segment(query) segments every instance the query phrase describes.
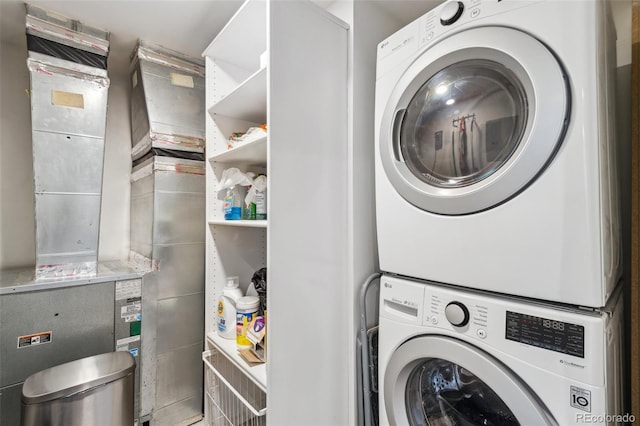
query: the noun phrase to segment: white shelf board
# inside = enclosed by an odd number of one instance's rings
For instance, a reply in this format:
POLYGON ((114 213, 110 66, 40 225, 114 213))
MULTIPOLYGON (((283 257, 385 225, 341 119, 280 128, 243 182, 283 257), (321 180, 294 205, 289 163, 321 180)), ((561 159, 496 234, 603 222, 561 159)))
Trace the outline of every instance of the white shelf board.
POLYGON ((249 365, 238 353, 235 339, 226 339, 222 338, 215 332, 211 332, 207 334, 207 339, 218 349, 223 352, 232 363, 241 370, 257 385, 265 392, 267 392, 267 383, 266 364, 249 365))
POLYGON ((233 148, 210 157, 209 161, 222 163, 239 162, 246 163, 252 165, 266 165, 267 161, 267 135, 259 139, 245 143, 241 143, 233 148))
POLYGON ((202 55, 212 58, 213 60, 220 59, 237 65, 248 70, 258 69, 260 55, 266 50, 267 26, 266 2, 262 0, 249 0, 244 3, 204 51, 202 55))
POLYGON ((250 76, 235 89, 208 109, 211 116, 219 115, 246 120, 252 122, 261 124, 266 122, 267 106, 267 85, 266 78, 267 76, 266 67, 263 67, 250 76))
POLYGON ((267 228, 267 220, 233 220, 215 219, 208 222, 210 225, 225 226, 239 227, 262 228, 267 228))

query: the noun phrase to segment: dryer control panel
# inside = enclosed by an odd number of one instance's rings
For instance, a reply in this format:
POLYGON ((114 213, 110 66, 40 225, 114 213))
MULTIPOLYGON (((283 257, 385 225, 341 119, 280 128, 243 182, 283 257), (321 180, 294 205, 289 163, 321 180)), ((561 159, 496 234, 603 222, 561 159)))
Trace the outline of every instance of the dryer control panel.
POLYGON ((451 0, 442 4, 423 15, 378 44, 377 51, 377 78, 386 73, 389 69, 440 40, 449 33, 453 33, 470 25, 483 25, 474 23, 489 17, 501 14, 511 10, 525 7, 543 0, 498 1, 494 0, 451 0))

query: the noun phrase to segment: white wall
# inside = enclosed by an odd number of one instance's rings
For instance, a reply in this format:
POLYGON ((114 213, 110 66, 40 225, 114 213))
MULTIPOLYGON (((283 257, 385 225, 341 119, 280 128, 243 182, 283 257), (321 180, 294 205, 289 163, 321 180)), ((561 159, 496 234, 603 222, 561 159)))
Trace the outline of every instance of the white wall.
MULTIPOLYGON (((35 244, 33 174, 31 140, 30 105, 27 93, 29 86, 29 75, 26 65, 26 47, 4 43, 0 47, 0 194, 0 269, 33 265, 35 261, 35 244)), ((99 260, 125 259, 128 255, 129 246, 130 140, 128 88, 128 75, 110 75, 111 81, 109 92, 103 183, 103 195, 100 231, 99 260)))
MULTIPOLYGON (((358 359, 360 355, 356 350, 356 338, 360 325, 360 293, 363 283, 370 274, 379 271, 375 222, 374 169, 374 109, 376 60, 377 44, 402 27, 402 23, 390 16, 375 2, 354 1, 351 37, 351 72, 352 90, 350 146, 351 181, 349 228, 352 232, 351 239, 350 263, 352 268, 350 279, 353 285, 349 294, 350 306, 353 306, 350 348, 350 366, 356 379, 351 395, 357 395, 355 384, 359 379, 358 359)), ((369 295, 374 296, 373 303, 368 304, 367 311, 370 318, 375 318, 377 314, 376 291, 371 291, 369 295)), ((353 406, 354 410, 350 419, 351 424, 356 424, 357 408, 362 403, 359 398, 353 406)))
POLYGON ((0 268, 29 265, 34 263, 35 253, 33 172, 32 161, 30 112, 29 99, 25 90, 29 88, 29 76, 26 64, 26 49, 3 43, 0 47, 0 251, 0 268))

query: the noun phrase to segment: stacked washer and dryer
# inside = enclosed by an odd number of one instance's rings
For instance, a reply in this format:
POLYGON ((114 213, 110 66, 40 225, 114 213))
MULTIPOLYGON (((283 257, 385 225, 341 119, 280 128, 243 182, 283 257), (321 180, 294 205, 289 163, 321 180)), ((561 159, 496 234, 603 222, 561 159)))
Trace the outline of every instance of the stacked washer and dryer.
POLYGON ((615 33, 608 2, 464 0, 446 2, 378 44, 376 94, 376 207, 381 277, 378 368, 380 425, 478 425, 609 424, 622 422, 622 321, 619 210, 616 172, 614 114, 615 33))

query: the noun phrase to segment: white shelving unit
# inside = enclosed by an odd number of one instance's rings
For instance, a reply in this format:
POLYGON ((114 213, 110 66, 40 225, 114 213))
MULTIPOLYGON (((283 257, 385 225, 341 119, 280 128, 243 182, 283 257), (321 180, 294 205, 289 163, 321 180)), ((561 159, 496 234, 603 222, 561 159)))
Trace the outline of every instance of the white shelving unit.
POLYGON ((207 102, 207 129, 206 212, 207 221, 205 326, 206 347, 204 352, 207 402, 204 415, 208 424, 249 424, 241 413, 228 413, 220 400, 226 393, 251 419, 252 424, 279 424, 308 423, 310 412, 316 424, 347 424, 347 413, 351 411, 343 366, 347 364, 349 333, 335 333, 349 314, 347 307, 339 308, 340 315, 326 314, 346 292, 346 210, 334 207, 336 201, 344 203, 347 197, 347 168, 348 41, 346 24, 309 1, 247 0, 202 54, 206 58, 207 102), (251 366, 236 353, 235 342, 217 338, 215 318, 218 298, 229 276, 239 276, 242 291, 246 291, 254 272, 263 267, 268 267, 268 359, 265 365, 251 366), (220 181, 223 171, 234 166, 245 172, 265 173, 268 177, 268 220, 225 221, 220 181), (267 137, 227 148, 229 135, 267 123, 267 137), (310 384, 314 387, 314 394, 331 396, 318 401, 299 391, 310 384), (317 368, 318 364, 338 369, 336 375, 317 368), (312 348, 303 355, 290 347, 293 341, 297 348, 312 348), (237 379, 238 374, 247 378, 249 384, 237 379))
POLYGON ((206 393, 205 416, 207 424, 245 424, 266 425, 267 365, 250 365, 238 353, 235 340, 221 339, 216 332, 216 303, 228 276, 239 276, 242 291, 246 292, 254 272, 267 265, 267 235, 268 220, 224 220, 223 196, 219 189, 220 179, 224 170, 234 166, 245 172, 265 173, 267 169, 268 136, 228 148, 229 136, 235 132, 243 132, 267 122, 267 68, 260 65, 260 56, 266 49, 267 2, 261 0, 245 2, 205 51, 206 67, 207 134, 206 151, 209 155, 207 163, 206 178, 207 205, 206 212, 208 227, 207 240, 205 324, 206 346, 203 355, 205 366, 205 389, 206 393))
POLYGON ((267 95, 266 88, 266 68, 261 68, 244 81, 232 91, 209 108, 208 113, 213 116, 219 115, 246 120, 252 122, 259 122, 264 119, 267 95))
POLYGON ((266 393, 267 387, 266 364, 247 365, 246 361, 238 354, 235 340, 224 339, 219 336, 215 332, 211 332, 207 334, 207 341, 221 351, 237 368, 241 370, 262 390, 266 393))
POLYGON ((267 151, 267 137, 265 136, 255 140, 240 144, 228 150, 212 156, 208 160, 219 163, 245 163, 258 166, 266 167, 267 151))
POLYGON ((262 228, 267 228, 267 220, 231 220, 217 219, 209 222, 210 225, 222 226, 237 227, 262 228))

